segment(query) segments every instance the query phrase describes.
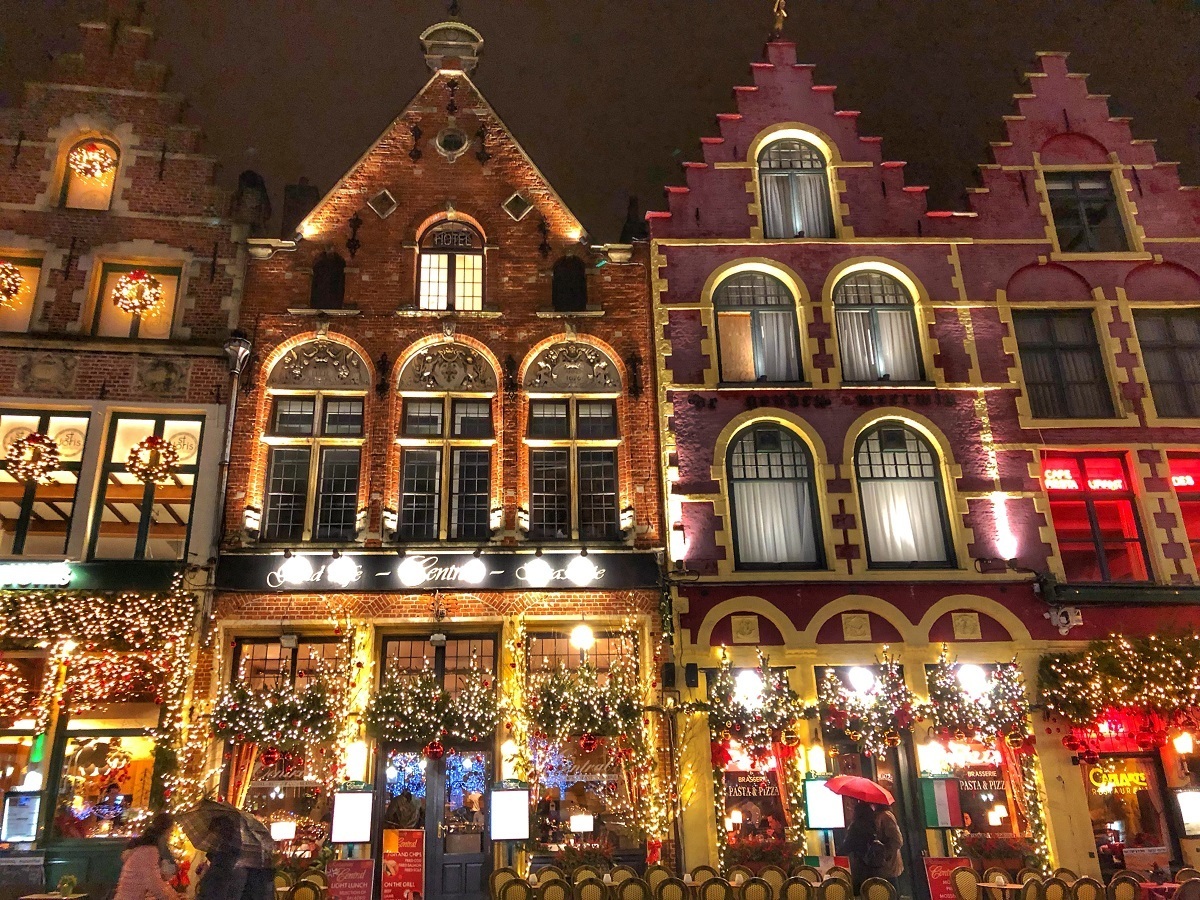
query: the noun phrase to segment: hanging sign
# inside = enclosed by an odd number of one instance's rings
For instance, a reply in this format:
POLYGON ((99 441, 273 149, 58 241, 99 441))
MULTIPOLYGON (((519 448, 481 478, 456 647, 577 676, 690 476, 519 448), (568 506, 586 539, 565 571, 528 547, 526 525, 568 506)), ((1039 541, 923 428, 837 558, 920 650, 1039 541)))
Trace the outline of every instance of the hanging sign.
POLYGON ((424 893, 425 832, 421 830, 388 830, 389 838, 393 838, 398 849, 384 852, 381 891, 381 900, 420 900, 424 893))
POLYGON ((327 890, 326 897, 330 900, 372 900, 374 883, 374 859, 352 859, 350 860, 331 860, 326 864, 327 890))

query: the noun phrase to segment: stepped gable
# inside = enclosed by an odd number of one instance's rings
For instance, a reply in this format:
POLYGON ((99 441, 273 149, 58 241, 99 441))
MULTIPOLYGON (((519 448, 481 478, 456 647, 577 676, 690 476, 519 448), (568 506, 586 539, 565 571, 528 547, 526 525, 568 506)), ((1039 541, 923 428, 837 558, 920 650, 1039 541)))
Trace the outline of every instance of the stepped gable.
POLYGON ((970 214, 935 211, 927 213, 926 233, 985 238, 1037 238, 1046 234, 1047 217, 1039 202, 1041 193, 1034 170, 1035 165, 1110 166, 1115 160, 1123 166, 1128 196, 1137 208, 1137 223, 1145 238, 1166 238, 1188 233, 1200 225, 1200 189, 1180 185, 1176 163, 1157 160, 1153 140, 1133 138, 1128 117, 1110 115, 1107 95, 1089 93, 1086 75, 1069 71, 1066 52, 1039 52, 1037 71, 1026 74, 1031 92, 1014 95, 1018 114, 1003 117, 1007 140, 991 143, 992 163, 980 167, 981 186, 968 190, 970 214))
POLYGON ((795 43, 777 40, 766 45, 766 60, 752 64, 753 85, 733 88, 737 112, 717 115, 720 136, 702 138, 703 162, 685 163, 686 185, 667 187, 669 211, 648 213, 658 238, 744 237, 759 236, 753 158, 769 135, 798 136, 807 131, 809 140, 825 150, 838 175, 838 197, 844 222, 855 236, 918 236, 918 223, 926 210, 925 187, 904 185, 904 162, 883 161, 881 138, 858 135, 857 112, 835 108, 833 86, 814 83, 813 66, 796 62, 795 43))

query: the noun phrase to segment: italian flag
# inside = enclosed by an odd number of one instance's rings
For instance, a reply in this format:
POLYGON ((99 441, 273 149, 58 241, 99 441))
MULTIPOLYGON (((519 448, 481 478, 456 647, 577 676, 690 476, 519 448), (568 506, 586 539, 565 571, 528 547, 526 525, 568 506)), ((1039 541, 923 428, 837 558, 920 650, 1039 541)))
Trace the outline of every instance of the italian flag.
POLYGON ((964 824, 959 798, 959 785, 957 779, 921 779, 926 823, 927 828, 961 828, 964 824))

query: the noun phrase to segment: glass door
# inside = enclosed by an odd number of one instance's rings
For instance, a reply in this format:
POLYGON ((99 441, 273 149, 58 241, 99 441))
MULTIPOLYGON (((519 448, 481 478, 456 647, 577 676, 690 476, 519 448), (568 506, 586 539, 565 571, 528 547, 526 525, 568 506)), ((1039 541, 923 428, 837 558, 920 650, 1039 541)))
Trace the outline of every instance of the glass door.
MULTIPOLYGON (((380 847, 384 900, 480 900, 487 894, 487 880, 492 868, 492 851, 486 828, 488 790, 493 782, 495 761, 491 743, 454 743, 442 738, 444 745, 440 755, 427 755, 423 747, 393 745, 381 748, 376 783, 383 785, 380 847)), ((400 638, 384 640, 384 667, 414 673, 432 671, 450 694, 456 693, 466 673, 476 666, 493 673, 496 643, 493 636, 452 638, 436 645, 422 639, 400 638)))

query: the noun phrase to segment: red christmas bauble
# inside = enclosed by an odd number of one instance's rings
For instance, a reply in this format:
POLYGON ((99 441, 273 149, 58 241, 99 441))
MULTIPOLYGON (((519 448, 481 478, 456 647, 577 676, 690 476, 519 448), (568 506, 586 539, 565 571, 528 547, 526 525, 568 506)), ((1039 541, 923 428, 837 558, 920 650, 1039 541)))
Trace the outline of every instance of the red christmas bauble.
POLYGON ((1087 747, 1080 755, 1081 762, 1091 765, 1097 765, 1100 759, 1100 755, 1098 751, 1093 748, 1087 747))
POLYGON ((1078 752, 1082 746, 1082 743, 1078 736, 1072 733, 1065 736, 1062 740, 1063 747, 1071 752, 1078 752))
POLYGON ((591 733, 586 733, 579 738, 579 746, 582 752, 586 753, 590 753, 594 751, 598 744, 598 740, 597 736, 591 733))
POLYGON ((438 760, 442 758, 445 752, 445 748, 440 741, 434 740, 425 745, 423 752, 426 757, 433 760, 438 760))

